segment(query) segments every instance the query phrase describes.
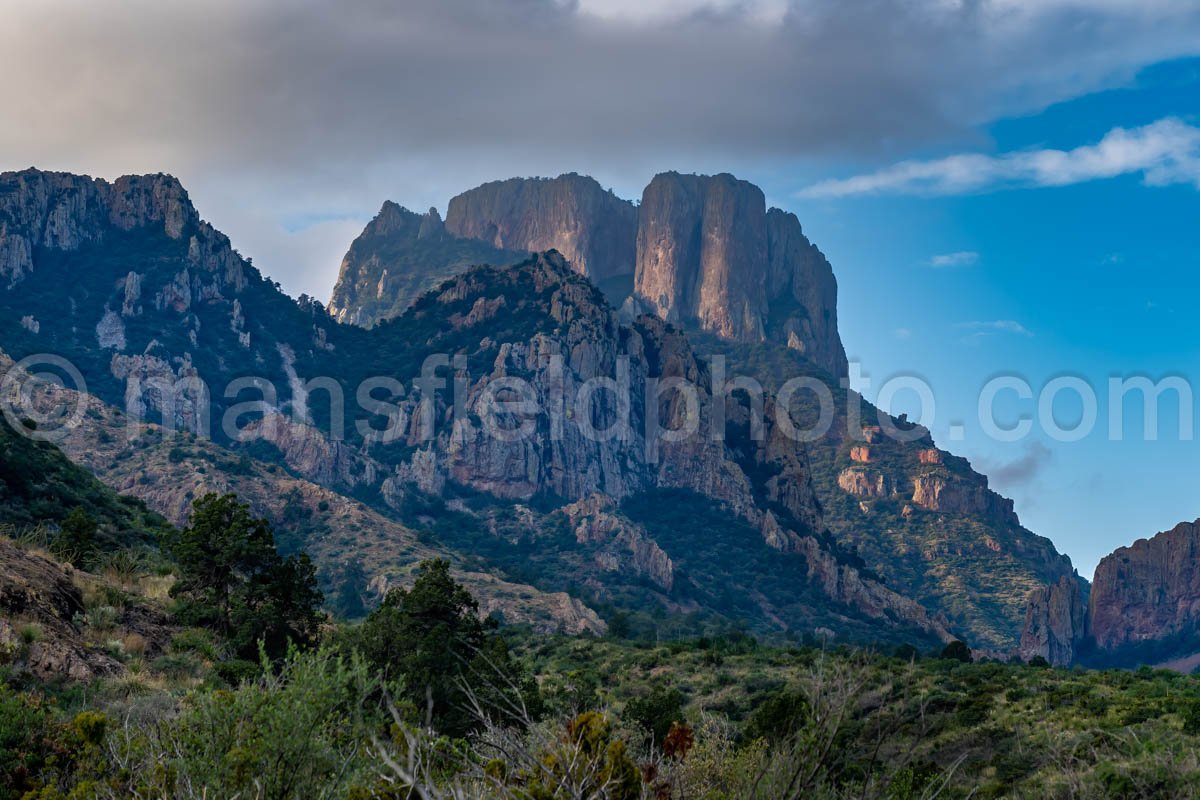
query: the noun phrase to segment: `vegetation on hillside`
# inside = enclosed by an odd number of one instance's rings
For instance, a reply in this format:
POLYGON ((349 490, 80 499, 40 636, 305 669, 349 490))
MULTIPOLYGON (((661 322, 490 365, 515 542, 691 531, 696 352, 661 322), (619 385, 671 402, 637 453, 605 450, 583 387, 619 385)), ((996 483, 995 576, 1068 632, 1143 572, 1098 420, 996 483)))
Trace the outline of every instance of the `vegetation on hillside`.
POLYGON ((26 421, 24 431, 16 430, 5 414, 0 416, 0 534, 15 538, 20 537, 51 548, 62 558, 78 566, 96 563, 105 554, 124 547, 154 544, 160 534, 169 527, 160 516, 148 510, 141 501, 118 495, 102 484, 87 470, 69 461, 54 445, 32 438, 37 425, 26 421))
POLYGON ((476 600, 452 579, 446 561, 426 561, 409 589, 397 589, 361 622, 340 622, 317 615, 320 598, 300 556, 283 559, 275 550, 271 528, 230 496, 200 498, 190 528, 165 536, 166 549, 157 561, 130 561, 125 572, 73 573, 85 592, 85 610, 76 622, 83 636, 110 641, 116 671, 84 685, 38 680, 23 668, 23 649, 37 645, 37 627, 26 624, 17 643, 0 650, 0 800, 80 800, 84 798, 394 798, 548 800, 777 800, 781 798, 1185 798, 1200 792, 1200 680, 1175 673, 1059 670, 1040 664, 976 663, 961 641, 922 653, 910 645, 875 652, 830 644, 769 645, 730 625, 710 635, 660 644, 619 623, 606 638, 546 636, 480 619, 476 600), (148 643, 122 627, 133 617, 119 609, 159 608, 171 624, 148 643))

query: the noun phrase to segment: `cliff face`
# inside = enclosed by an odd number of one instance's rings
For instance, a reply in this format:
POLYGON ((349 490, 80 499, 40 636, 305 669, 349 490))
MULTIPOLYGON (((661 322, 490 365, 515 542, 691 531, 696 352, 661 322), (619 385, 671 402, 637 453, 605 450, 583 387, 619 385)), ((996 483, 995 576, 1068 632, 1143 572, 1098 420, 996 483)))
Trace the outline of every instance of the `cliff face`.
POLYGON ((1118 549, 1100 561, 1095 572, 1088 610, 1089 633, 1098 649, 1108 650, 1193 632, 1200 623, 1200 520, 1192 523, 1182 523, 1171 530, 1118 549))
POLYGON ((847 360, 837 327, 837 285, 831 268, 819 250, 806 239, 796 216, 776 209, 766 210, 764 195, 756 186, 728 175, 704 176, 663 173, 645 188, 639 214, 635 295, 639 305, 667 320, 692 325, 726 339, 745 342, 773 341, 791 347, 837 378, 847 373, 847 360))
POLYGON ((836 377, 848 374, 847 359, 838 328, 837 309, 837 283, 831 266, 820 250, 807 239, 796 216, 772 207, 767 214, 767 234, 769 268, 767 290, 769 301, 768 336, 771 340, 785 343, 836 377))
POLYGON ((795 215, 766 208, 762 191, 730 175, 704 176, 663 173, 646 186, 639 208, 605 190, 592 178, 569 173, 553 179, 512 179, 485 184, 451 199, 444 226, 433 211, 422 217, 388 202, 346 253, 330 310, 339 321, 368 326, 403 313, 419 295, 473 264, 511 265, 532 251, 557 250, 576 271, 601 288, 615 306, 628 299, 628 317, 648 312, 675 323, 740 342, 772 341, 793 348, 836 378, 847 374, 846 358, 837 327, 837 285, 830 264, 804 234, 795 215))
POLYGON ((72 174, 27 170, 0 174, 0 278, 12 286, 27 277, 34 270, 34 251, 38 248, 69 251, 78 249, 84 244, 102 240, 107 229, 113 228, 124 231, 151 226, 160 228, 169 238, 180 239, 187 223, 198 220, 182 186, 175 178, 166 175, 126 176, 113 183, 72 174))
POLYGON ((1022 655, 1041 655, 1057 665, 1080 662, 1090 665, 1132 667, 1144 664, 1159 664, 1191 671, 1200 647, 1196 640, 1200 627, 1200 519, 1118 549, 1101 560, 1096 569, 1085 604, 1077 584, 1072 586, 1062 581, 1030 594, 1025 633, 1022 637, 1022 655))
POLYGON ((1041 657, 1054 666, 1067 666, 1073 663, 1078 649, 1086 634, 1085 606, 1079 578, 1064 575, 1058 582, 1031 592, 1028 603, 1025 625, 1021 638, 1019 653, 1021 658, 1027 661, 1035 657, 1041 657))
POLYGON ((571 173, 551 179, 513 179, 488 183, 450 199, 445 227, 452 235, 485 242, 497 248, 516 251, 535 251, 558 250, 578 272, 599 283, 634 272, 634 240, 636 235, 637 213, 632 203, 617 197, 592 178, 571 173))
POLYGON ((638 233, 635 293, 655 314, 671 322, 695 324, 722 337, 743 341, 760 341, 764 335, 764 323, 767 313, 767 242, 765 200, 759 188, 726 174, 712 177, 666 173, 655 177, 643 192, 638 233))

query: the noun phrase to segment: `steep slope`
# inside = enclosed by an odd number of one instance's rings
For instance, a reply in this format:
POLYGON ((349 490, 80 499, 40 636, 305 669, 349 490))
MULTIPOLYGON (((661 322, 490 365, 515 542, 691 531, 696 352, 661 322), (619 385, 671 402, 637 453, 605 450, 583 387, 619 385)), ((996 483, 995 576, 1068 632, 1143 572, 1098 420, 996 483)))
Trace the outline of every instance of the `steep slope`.
MULTIPOLYGON (((167 527, 167 521, 134 498, 119 496, 101 483, 87 470, 70 461, 52 444, 31 439, 28 432, 17 432, 4 414, 0 416, 0 533, 16 534, 41 526, 57 527, 73 509, 82 508, 97 522, 97 546, 108 549, 154 543, 158 534, 167 527)), ((0 371, 5 369, 5 359, 0 352, 0 371)))
POLYGON ((1111 651, 1141 643, 1190 637, 1194 649, 1200 649, 1200 520, 1189 523, 1181 523, 1173 529, 1118 549, 1100 561, 1095 572, 1088 607, 1088 635, 1098 649, 1111 651))
MULTIPOLYGON (((54 469, 37 472, 46 476, 38 490, 41 501, 61 516, 81 497, 76 484, 86 485, 85 507, 95 510, 103 532, 116 527, 103 512, 112 505, 122 512, 116 522, 147 520, 161 528, 168 523, 186 526, 194 500, 208 493, 235 494, 276 527, 277 545, 284 554, 306 550, 317 564, 322 588, 330 595, 343 589, 349 563, 360 562, 369 584, 358 588, 369 601, 379 601, 391 587, 410 583, 417 564, 429 558, 449 558, 455 566, 455 577, 471 589, 484 614, 494 613, 510 622, 527 624, 542 632, 601 633, 606 626, 592 610, 565 594, 541 592, 527 585, 505 581, 467 565, 458 554, 422 541, 413 530, 353 499, 289 473, 279 465, 262 462, 189 433, 172 433, 156 425, 134 420, 93 397, 52 384, 37 382, 38 409, 81 408, 81 424, 63 432, 57 446, 15 436, 21 448, 32 449, 53 461, 54 469), (54 478, 59 473, 71 476, 70 482, 54 478), (146 511, 147 505, 166 517, 146 511)), ((26 466, 30 460, 11 461, 0 447, 0 471, 12 464, 26 466)), ((14 363, 0 350, 0 374, 9 374, 14 363)), ((123 545, 137 542, 139 527, 119 537, 123 545)))
MULTIPOLYGON (((1029 592, 1075 574, 1069 558, 1057 552, 1051 541, 1022 527, 1010 501, 991 490, 986 477, 974 471, 967 461, 938 448, 926 430, 887 416, 858 395, 849 393, 830 374, 813 366, 794 349, 770 344, 733 343, 710 336, 697 338, 697 350, 724 358, 727 376, 752 376, 770 391, 791 378, 812 378, 827 386, 832 403, 827 432, 804 445, 825 524, 840 545, 856 553, 889 587, 919 601, 933 613, 944 615, 954 629, 965 632, 974 647, 1004 653, 1015 651, 1022 633, 1029 592)), ((814 392, 802 390, 793 399, 792 416, 799 430, 814 430, 822 410, 814 392)))

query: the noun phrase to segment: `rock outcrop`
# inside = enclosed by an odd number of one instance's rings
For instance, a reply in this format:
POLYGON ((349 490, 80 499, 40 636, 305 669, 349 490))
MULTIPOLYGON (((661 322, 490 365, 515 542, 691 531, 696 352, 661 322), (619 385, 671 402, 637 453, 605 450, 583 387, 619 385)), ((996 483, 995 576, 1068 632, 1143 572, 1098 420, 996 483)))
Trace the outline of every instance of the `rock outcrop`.
POLYGON ((492 263, 499 265, 513 263, 526 256, 524 250, 504 250, 451 234, 435 208, 424 214, 414 213, 388 200, 351 246, 343 259, 329 306, 330 313, 340 322, 367 327, 404 312, 417 298, 475 264, 492 263))
POLYGON ((1079 646, 1086 634, 1086 609, 1079 578, 1064 575, 1056 583, 1034 590, 1029 597, 1025 624, 1020 643, 1019 654, 1025 662, 1040 656, 1053 666, 1067 666, 1073 663, 1079 646))
POLYGON ((0 174, 0 280, 11 286, 28 276, 34 269, 33 255, 36 248, 70 251, 101 239, 110 228, 125 231, 157 225, 171 239, 180 239, 188 223, 199 221, 178 179, 168 175, 125 176, 112 183, 67 173, 30 170, 0 174))
POLYGON ((848 468, 840 473, 838 477, 838 485, 841 490, 852 495, 862 497, 886 497, 892 493, 892 487, 891 482, 886 475, 859 468, 848 468))
POLYGON ((651 311, 667 321, 682 324, 691 323, 725 338, 750 342, 763 340, 767 313, 768 256, 765 199, 760 189, 730 175, 703 176, 666 173, 656 176, 643 192, 639 216, 635 294, 651 311))
MULTIPOLYGON (((41 680, 89 681, 98 677, 125 673, 126 667, 96 643, 88 641, 77 622, 86 612, 82 593, 73 578, 94 579, 36 553, 27 551, 6 539, 0 537, 0 659, 28 671, 41 680)), ((172 631, 166 626, 166 616, 156 610, 130 603, 115 614, 115 624, 139 635, 148 657, 160 656, 169 642, 172 631)))
POLYGON ((446 228, 453 235, 485 242, 499 249, 530 252, 556 250, 580 273, 598 284, 621 275, 633 275, 635 264, 634 244, 637 228, 637 211, 633 204, 604 189, 592 178, 571 173, 551 179, 535 178, 516 178, 484 184, 451 199, 447 208, 446 228))
POLYGON ((598 546, 594 558, 599 567, 608 571, 625 571, 632 574, 646 577, 663 590, 669 592, 674 585, 674 565, 665 551, 647 535, 643 528, 614 512, 612 502, 600 495, 593 496, 566 506, 560 510, 572 526, 578 544, 598 546))
POLYGON ((1090 637, 1099 650, 1114 650, 1122 647, 1189 634, 1200 629, 1200 520, 1197 520, 1118 549, 1100 561, 1095 571, 1088 609, 1088 628, 1090 637))
POLYGON ((656 176, 643 193, 639 214, 635 301, 666 320, 693 325, 727 339, 754 343, 768 338, 788 345, 836 377, 847 374, 847 360, 837 327, 837 284, 826 258, 806 239, 796 216, 777 209, 766 210, 764 196, 758 187, 729 175, 705 176, 666 173, 656 176))
POLYGON ((511 265, 531 252, 555 249, 579 272, 601 288, 615 305, 627 304, 627 319, 645 313, 741 342, 775 341, 791 347, 837 378, 847 374, 847 361, 837 328, 837 284, 828 261, 805 236, 795 215, 766 207, 762 191, 730 175, 704 176, 663 173, 646 186, 640 208, 602 188, 594 179, 570 173, 551 179, 516 178, 484 184, 451 199, 444 225, 435 210, 420 216, 388 202, 351 246, 343 262, 330 307, 338 320, 367 327, 404 312, 417 297, 473 264, 511 265))
POLYGON ((915 476, 912 480, 913 490, 912 498, 914 505, 929 511, 992 517, 1013 523, 1017 521, 1012 501, 997 494, 988 488, 985 480, 982 484, 961 479, 942 472, 931 472, 915 476))
POLYGON ((794 214, 773 207, 767 213, 767 236, 769 271, 767 290, 770 311, 767 321, 767 337, 773 341, 784 342, 837 378, 848 374, 848 362, 838 329, 837 308, 837 283, 831 265, 818 248, 804 235, 799 220, 794 214))

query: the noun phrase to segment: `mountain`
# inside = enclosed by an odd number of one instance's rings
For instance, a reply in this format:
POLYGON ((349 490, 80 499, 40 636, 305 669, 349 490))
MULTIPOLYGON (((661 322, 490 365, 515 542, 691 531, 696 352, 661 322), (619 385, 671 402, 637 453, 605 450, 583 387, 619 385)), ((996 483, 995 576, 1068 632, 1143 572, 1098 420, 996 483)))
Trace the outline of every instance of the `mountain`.
POLYGON ((318 303, 287 298, 195 212, 178 182, 166 175, 126 178, 112 185, 84 177, 28 171, 0 176, 0 215, 6 252, 29 253, 0 294, 0 344, 15 358, 55 351, 80 368, 94 402, 68 452, 102 476, 181 521, 191 497, 211 487, 244 493, 318 559, 326 583, 351 559, 361 559, 374 581, 400 579, 428 549, 452 555, 461 572, 490 576, 491 583, 553 598, 563 627, 596 628, 594 608, 608 616, 629 609, 643 627, 690 619, 685 626, 735 623, 766 632, 829 630, 856 640, 940 642, 951 636, 944 623, 879 581, 825 532, 805 455, 772 427, 765 441, 730 444, 706 437, 658 440, 645 432, 686 426, 692 417, 711 418, 713 400, 701 390, 694 408, 683 396, 647 393, 654 381, 684 377, 703 388, 709 375, 683 333, 651 315, 626 324, 598 290, 554 252, 505 269, 474 268, 416 301, 404 315, 370 329, 339 324, 318 303), (479 431, 492 387, 519 376, 552 408, 554 397, 619 372, 624 361, 633 389, 630 407, 599 391, 589 417, 598 431, 623 418, 630 434, 610 440, 583 435, 579 420, 562 427, 549 410, 535 417, 540 436, 510 441, 479 431), (431 352, 455 356, 453 387, 426 390, 420 383, 391 397, 388 412, 339 414, 332 395, 355 399, 363 380, 380 375, 417 376, 431 352), (370 427, 407 419, 398 442, 378 442, 370 427))
MULTIPOLYGON (((117 494, 51 444, 30 437, 31 429, 16 430, 5 415, 0 415, 0 650, 7 664, 12 663, 42 679, 87 680, 99 675, 123 673, 126 668, 101 645, 82 636, 78 617, 86 612, 82 589, 88 588, 89 575, 52 559, 43 549, 52 542, 67 514, 81 508, 96 522, 95 547, 99 564, 114 551, 134 551, 154 544, 170 525, 136 498, 117 494)), ((113 623, 140 636, 149 655, 161 654, 169 637, 164 613, 130 600, 121 603, 113 623)))
MULTIPOLYGON (((644 628, 686 618, 688 626, 739 623, 766 632, 812 633, 817 627, 860 639, 939 641, 955 634, 990 652, 1016 649, 1030 591, 1074 572, 1050 542, 1022 528, 1010 504, 969 463, 937 449, 927 432, 893 419, 844 389, 829 366, 841 371, 845 359, 836 333, 836 287, 828 263, 806 239, 793 215, 762 210, 761 192, 728 176, 678 181, 713 201, 679 204, 669 217, 700 220, 693 228, 737 234, 755 255, 743 263, 732 249, 698 250, 655 262, 686 280, 723 271, 761 271, 768 334, 781 319, 797 322, 788 338, 749 341, 708 331, 691 314, 676 322, 618 307, 559 252, 474 268, 445 279, 441 261, 426 271, 412 243, 493 245, 451 235, 434 216, 385 205, 372 235, 393 236, 410 257, 412 285, 438 283, 399 314, 370 328, 339 323, 318 303, 285 295, 203 220, 170 176, 127 177, 111 185, 90 178, 29 171, 0 176, 0 250, 29 254, 0 291, 0 345, 15 358, 53 351, 79 367, 89 392, 103 406, 161 426, 161 435, 197 433, 200 444, 100 447, 99 434, 66 448, 107 481, 179 520, 201 486, 228 486, 255 501, 272 521, 289 520, 302 531, 296 542, 321 556, 326 586, 353 557, 362 557, 374 579, 402 581, 420 552, 415 543, 451 556, 458 569, 546 597, 512 617, 586 630, 595 612, 606 618, 631 610, 644 628), (775 393, 789 377, 808 376, 829 390, 835 412, 828 433, 814 441, 796 441, 780 421, 775 393), (752 436, 751 414, 761 416, 739 393, 710 388, 721 373, 756 377, 765 386, 762 437, 752 436), (532 392, 531 436, 508 438, 484 433, 483 420, 520 428, 521 414, 501 411, 521 391, 532 392), (584 418, 572 418, 560 402, 583 392, 592 400, 584 418), (433 373, 443 386, 418 381, 428 356, 443 354, 433 373), (659 388, 679 378, 697 388, 695 398, 659 388), (677 438, 657 434, 695 424, 708 435, 677 438), (628 404, 604 387, 620 376, 626 382, 628 404), (363 398, 364 380, 388 376, 363 398), (363 530, 393 531, 376 543, 363 530)), ((821 408, 810 391, 793 394, 789 410, 799 426, 811 425, 821 408)), ((501 216, 499 188, 455 207, 501 216)), ((650 229, 648 205, 671 206, 674 189, 642 207, 638 225, 650 229)), ((691 222, 656 229, 682 243, 691 222)), ((732 273, 713 284, 737 288, 741 277, 732 273)))
POLYGON ((433 210, 421 217, 389 202, 354 242, 343 261, 331 302, 331 312, 340 321, 369 326, 404 312, 419 294, 458 272, 468 259, 500 266, 514 264, 530 252, 555 249, 618 306, 627 303, 627 318, 649 311, 668 321, 735 341, 781 343, 796 350, 837 378, 847 374, 847 360, 837 327, 837 283, 828 261, 803 233, 797 217, 775 208, 767 210, 762 191, 729 175, 702 176, 671 173, 658 174, 644 190, 639 207, 603 189, 594 179, 571 173, 554 178, 512 179, 485 184, 450 199, 444 226, 433 210))
MULTIPOLYGON (((797 350, 773 343, 736 343, 708 335, 693 335, 699 350, 723 359, 728 376, 751 376, 772 392, 794 378, 824 384, 831 411, 823 434, 804 444, 824 522, 836 541, 862 558, 867 567, 894 589, 914 599, 968 635, 974 649, 1001 654, 1015 652, 1023 626, 1029 592, 1075 574, 1069 558, 1058 553, 1050 540, 1023 527, 1010 500, 991 490, 987 477, 975 471, 967 460, 938 448, 928 431, 903 419, 891 418, 807 360, 797 350)), ((814 430, 823 412, 815 392, 801 391, 792 401, 794 423, 803 430, 814 430)))
POLYGON ((1076 586, 1052 586, 1030 595, 1028 623, 1022 641, 1022 652, 1043 656, 1058 666, 1077 662, 1097 666, 1135 666, 1143 664, 1166 664, 1189 672, 1200 663, 1200 519, 1115 550, 1099 562, 1087 597, 1082 596, 1076 586), (1048 629, 1053 636, 1041 634, 1048 629))
MULTIPOLYGON (((99 481, 86 469, 70 461, 52 444, 31 438, 28 433, 15 430, 6 415, 0 415, 0 535, 18 536, 40 529, 55 530, 72 510, 80 507, 97 522, 96 543, 99 548, 107 550, 155 543, 158 535, 167 527, 166 520, 132 497, 118 495, 99 481)), ((6 366, 0 353, 0 370, 6 366)))

